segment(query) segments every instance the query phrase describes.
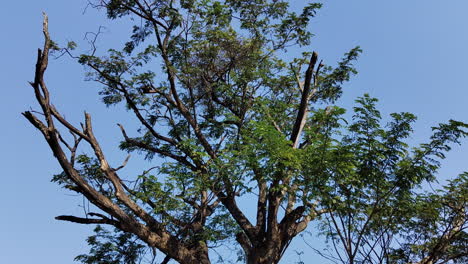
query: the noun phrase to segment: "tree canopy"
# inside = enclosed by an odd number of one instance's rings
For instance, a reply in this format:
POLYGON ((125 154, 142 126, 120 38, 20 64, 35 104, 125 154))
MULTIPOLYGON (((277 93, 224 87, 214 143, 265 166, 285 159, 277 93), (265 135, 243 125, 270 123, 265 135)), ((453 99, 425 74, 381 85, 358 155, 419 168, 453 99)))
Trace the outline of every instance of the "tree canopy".
POLYGON ((216 263, 212 250, 222 245, 231 245, 238 249, 238 258, 230 261, 254 264, 279 263, 292 240, 303 232, 315 221, 319 228, 308 232, 324 234, 332 250, 319 253, 332 261, 346 263, 442 263, 467 260, 467 174, 463 173, 438 192, 421 192, 421 183, 435 181, 440 162, 451 145, 467 135, 468 124, 452 120, 434 127, 432 136, 427 143, 412 148, 405 141, 411 134, 415 116, 405 112, 392 114, 385 125, 376 106, 377 100, 366 94, 357 99, 353 117, 346 121, 344 109, 336 105, 345 84, 357 71, 353 64, 361 52, 359 47, 351 48, 336 65, 321 61, 317 52, 310 52, 309 23, 322 4, 308 2, 300 12, 291 11, 288 1, 270 0, 213 1, 209 0, 100 0, 89 2, 92 7, 105 11, 110 20, 133 18, 133 32, 124 46, 99 55, 93 41, 90 53, 75 55, 76 42, 69 42, 64 48, 52 41, 48 31, 48 19, 44 17, 44 47, 38 51, 35 78, 31 85, 41 109, 40 113, 29 111, 22 113, 43 135, 64 172, 53 176, 54 182, 87 198, 97 209, 82 216, 61 215, 57 219, 83 224, 98 224, 95 235, 89 237, 90 252, 75 259, 84 263, 126 263, 155 262, 145 257, 160 251, 165 256, 162 263, 216 263), (87 78, 103 85, 100 94, 106 106, 123 104, 141 125, 137 131, 126 131, 126 119, 119 123, 122 151, 143 155, 149 164, 141 173, 123 179, 118 171, 126 165, 112 166, 94 133, 90 114, 86 113, 82 125, 71 124, 53 104, 44 78, 50 51, 66 53, 88 69, 87 78), (255 200, 254 213, 239 203, 239 196, 255 200), (294 46, 307 50, 298 58, 287 57, 286 52, 294 46), (156 158, 165 160, 161 166, 151 165, 156 158), (81 145, 89 145, 89 153, 81 145), (72 136, 61 135, 68 130, 72 136))

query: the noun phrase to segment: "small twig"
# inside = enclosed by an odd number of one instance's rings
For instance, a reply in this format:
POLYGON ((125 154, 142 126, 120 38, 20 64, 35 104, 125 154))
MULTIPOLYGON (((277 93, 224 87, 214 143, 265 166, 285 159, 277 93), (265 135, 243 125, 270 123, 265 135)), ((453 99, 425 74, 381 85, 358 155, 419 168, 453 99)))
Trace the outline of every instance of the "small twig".
POLYGON ((71 151, 74 149, 65 141, 65 138, 64 140, 62 136, 57 130, 56 134, 59 139, 66 147, 68 149, 71 151))
POLYGON ((125 167, 129 160, 131 156, 130 154, 129 154, 124 161, 121 166, 118 167, 113 170, 116 171, 117 171, 125 167))
POLYGON ((222 144, 227 135, 227 133, 224 133, 220 139, 217 145, 216 144, 215 152, 218 152, 221 147, 222 144))
POLYGON ((86 32, 84 38, 84 39, 88 41, 92 48, 91 56, 95 56, 94 55, 97 49, 96 44, 97 40, 99 36, 99 35, 103 33, 102 29, 106 29, 105 28, 104 26, 99 26, 98 31, 97 33, 93 32, 86 32), (88 35, 92 35, 95 36, 91 39, 92 40, 88 39, 88 35))
MULTIPOLYGON (((304 82, 301 81, 298 73, 294 68, 294 66, 291 62, 290 65, 291 69, 294 74, 295 75, 297 84, 300 91, 303 92, 303 88, 304 82)), ((301 70, 301 65, 299 65, 299 73, 301 70)))
POLYGON ((38 114, 44 116, 44 113, 34 110, 30 107, 30 112, 38 114))
POLYGON ((282 134, 283 133, 281 129, 274 119, 270 114, 267 109, 265 112, 266 114, 273 124, 276 130, 282 134))

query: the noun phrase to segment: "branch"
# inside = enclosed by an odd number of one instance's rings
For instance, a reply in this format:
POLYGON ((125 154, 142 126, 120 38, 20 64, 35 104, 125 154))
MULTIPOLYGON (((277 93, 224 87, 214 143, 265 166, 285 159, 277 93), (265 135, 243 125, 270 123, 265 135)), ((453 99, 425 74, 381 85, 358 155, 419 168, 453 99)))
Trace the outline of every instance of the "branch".
POLYGON ((231 195, 227 196, 227 195, 221 192, 217 194, 217 195, 223 205, 227 208, 231 215, 238 224, 242 229, 250 240, 251 242, 256 240, 256 236, 257 232, 255 227, 253 226, 249 220, 239 208, 236 203, 235 198, 231 195))
POLYGON ((121 166, 118 167, 112 170, 117 171, 125 167, 129 160, 131 156, 130 154, 129 154, 124 161, 121 166))
POLYGON ((184 157, 174 154, 172 152, 160 149, 149 145, 141 141, 128 137, 128 136, 124 128, 121 124, 117 124, 120 128, 123 136, 126 142, 133 146, 137 147, 156 153, 166 157, 171 158, 183 164, 189 168, 193 171, 197 171, 197 167, 191 163, 184 157))
POLYGON ((267 116, 271 121, 276 130, 280 133, 283 134, 283 133, 280 127, 276 122, 269 112, 268 109, 265 109, 265 112, 267 116))
POLYGON ((302 217, 304 212, 305 212, 306 208, 305 206, 299 206, 284 217, 280 223, 280 225, 282 232, 287 236, 285 237, 290 237, 294 235, 296 231, 295 225, 296 221, 302 217))
POLYGON ((55 217, 56 220, 67 221, 82 224, 107 224, 115 226, 119 226, 119 222, 106 218, 94 219, 96 218, 85 218, 77 217, 69 215, 63 215, 55 217))
POLYGON ((159 264, 168 264, 171 259, 171 257, 167 255, 166 255, 162 262, 159 264))
POLYGON ((297 148, 300 136, 306 122, 308 109, 308 104, 310 99, 310 95, 312 83, 312 79, 314 74, 314 69, 318 58, 318 54, 314 51, 310 61, 309 66, 305 74, 305 79, 300 105, 298 111, 296 120, 292 130, 291 139, 293 143, 293 148, 297 148))
POLYGON ((296 195, 297 189, 298 187, 296 183, 293 183, 292 186, 289 187, 287 191, 288 193, 288 198, 285 214, 289 214, 293 209, 296 203, 296 195))
POLYGON ((253 247, 245 233, 241 232, 240 232, 236 234, 236 241, 240 244, 244 251, 245 252, 250 252, 253 247))
MULTIPOLYGON (((303 89, 304 84, 305 83, 301 82, 300 78, 292 63, 290 63, 290 67, 296 79, 296 82, 300 91, 301 91, 301 93, 303 92, 304 88, 303 89)), ((299 73, 301 70, 301 68, 299 64, 299 73)))
POLYGON ((89 141, 89 139, 82 131, 78 129, 67 121, 57 110, 52 104, 50 107, 51 113, 59 122, 60 123, 72 132, 76 134, 87 141, 89 141))
POLYGON ((176 83, 176 73, 167 53, 167 37, 170 35, 167 32, 166 39, 162 40, 157 24, 153 23, 153 25, 156 35, 157 42, 166 68, 166 72, 169 83, 171 94, 174 100, 167 96, 164 97, 177 108, 193 129, 196 136, 207 153, 211 158, 215 159, 217 155, 208 141, 201 131, 199 125, 192 116, 190 112, 181 100, 178 94, 176 83))
POLYGON ((138 205, 131 199, 128 196, 125 192, 121 183, 121 180, 117 174, 115 170, 110 167, 108 162, 93 132, 91 121, 91 116, 87 113, 85 113, 85 133, 90 139, 89 143, 94 151, 95 155, 98 159, 100 164, 100 168, 104 174, 111 182, 115 190, 115 195, 119 201, 120 201, 134 213, 140 218, 148 224, 152 228, 161 235, 165 233, 163 225, 157 221, 149 214, 138 205))
POLYGON ((267 185, 265 181, 260 178, 256 181, 258 181, 259 195, 257 203, 257 218, 256 227, 260 234, 264 234, 266 231, 266 217, 267 211, 266 213, 267 203, 267 185))
POLYGON ((332 211, 325 209, 321 209, 323 210, 313 210, 307 215, 303 217, 302 221, 298 222, 295 226, 295 235, 299 234, 300 233, 306 229, 310 221, 314 220, 316 218, 321 215, 325 213, 329 213, 332 211))
POLYGON ((48 30, 48 19, 47 15, 43 12, 43 32, 45 40, 43 50, 39 49, 38 50, 34 81, 29 83, 34 89, 36 98, 42 109, 46 120, 48 129, 52 130, 53 125, 53 121, 50 115, 50 101, 49 94, 48 90, 44 81, 44 73, 47 68, 48 64, 48 60, 49 50, 51 46, 51 42, 48 30))

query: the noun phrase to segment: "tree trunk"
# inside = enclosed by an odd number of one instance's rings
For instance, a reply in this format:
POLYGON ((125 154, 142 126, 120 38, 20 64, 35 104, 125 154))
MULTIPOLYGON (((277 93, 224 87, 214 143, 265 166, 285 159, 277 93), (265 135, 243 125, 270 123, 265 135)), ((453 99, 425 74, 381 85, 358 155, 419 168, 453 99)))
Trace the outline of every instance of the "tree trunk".
POLYGON ((246 264, 276 264, 279 262, 280 256, 279 258, 279 253, 272 251, 271 251, 264 249, 254 249, 252 253, 248 256, 246 264))
POLYGON ((279 240, 271 240, 265 243, 262 243, 251 249, 247 257, 247 264, 277 264, 280 260, 283 246, 283 241, 279 240))
POLYGON ((185 256, 184 261, 180 262, 182 264, 211 264, 211 263, 208 252, 208 248, 205 243, 199 243, 199 245, 197 245, 198 250, 195 251, 193 255, 189 255, 185 256))

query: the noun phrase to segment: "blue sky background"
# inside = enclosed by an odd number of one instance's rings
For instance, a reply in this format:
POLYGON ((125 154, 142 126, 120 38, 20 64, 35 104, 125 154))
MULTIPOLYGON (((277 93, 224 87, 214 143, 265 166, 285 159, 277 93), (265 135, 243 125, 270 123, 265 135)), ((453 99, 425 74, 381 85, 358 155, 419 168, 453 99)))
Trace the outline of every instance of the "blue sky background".
MULTIPOLYGON (((52 38, 61 44, 71 39, 84 44, 83 37, 86 31, 96 31, 101 24, 107 28, 100 42, 103 50, 112 46, 119 48, 126 39, 126 33, 129 29, 124 23, 106 21, 104 13, 89 9, 84 13, 87 1, 32 0, 28 1, 4 1, 1 6, 0 27, 1 37, 0 48, 2 52, 0 64, 1 90, 0 119, 2 123, 0 131, 0 178, 0 263, 16 264, 37 263, 59 264, 72 263, 75 256, 88 250, 84 239, 91 233, 92 227, 56 221, 55 216, 65 214, 82 215, 82 199, 67 192, 50 182, 52 174, 60 172, 59 167, 41 136, 19 113, 32 107, 37 109, 32 90, 27 82, 33 79, 37 48, 42 46, 41 11, 48 12, 52 38)), ((419 116, 411 143, 421 143, 430 136, 430 127, 449 119, 457 119, 468 123, 468 91, 466 81, 468 70, 468 0, 439 1, 433 0, 395 0, 389 1, 359 0, 343 1, 324 1, 325 5, 311 25, 311 29, 316 35, 309 50, 317 50, 326 63, 333 63, 352 47, 360 45, 364 52, 357 65, 359 73, 346 87, 344 95, 338 104, 350 108, 355 97, 368 93, 380 99, 379 105, 384 117, 392 112, 407 111, 419 116)), ((84 81, 83 68, 64 56, 61 60, 51 60, 46 76, 53 103, 74 123, 81 121, 84 109, 92 114, 97 136, 101 141, 109 159, 116 165, 123 161, 126 154, 117 151, 117 142, 121 139, 116 123, 125 121, 131 126, 130 115, 118 108, 105 108, 97 96, 98 85, 84 81)), ((439 174, 442 181, 468 169, 468 139, 463 147, 455 147, 444 162, 439 174)), ((299 239, 287 253, 284 263, 293 263, 297 258, 294 249, 308 251, 307 247, 299 239)), ((310 251, 301 257, 307 263, 325 262, 310 251)), ((140 172, 142 163, 136 159, 122 173, 140 172)), ((290 1, 295 5, 303 1, 290 1)))

